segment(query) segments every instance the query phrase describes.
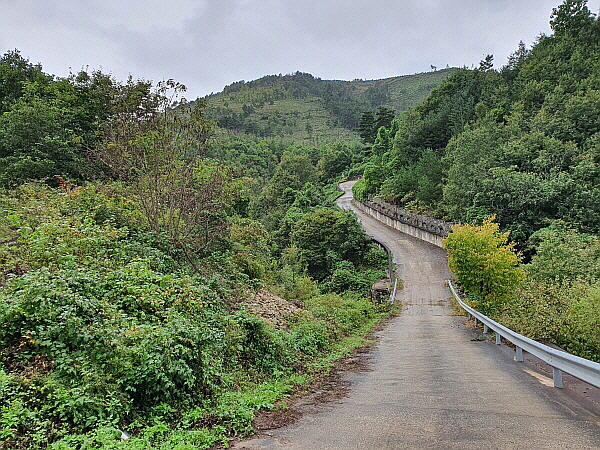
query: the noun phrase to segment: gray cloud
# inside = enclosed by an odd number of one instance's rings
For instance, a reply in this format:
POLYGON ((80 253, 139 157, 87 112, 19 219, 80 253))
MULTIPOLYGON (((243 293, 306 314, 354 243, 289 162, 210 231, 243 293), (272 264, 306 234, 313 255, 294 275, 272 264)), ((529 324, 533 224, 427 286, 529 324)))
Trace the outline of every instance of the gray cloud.
MULTIPOLYGON (((241 79, 250 80, 267 74, 305 71, 325 79, 380 78, 426 71, 432 63, 439 67, 476 65, 488 54, 495 54, 496 66, 501 66, 521 39, 530 45, 540 33, 548 33, 550 12, 561 0, 383 0, 294 1, 288 0, 148 0, 96 0, 86 1, 0 0, 0 52, 17 48, 33 62, 41 62, 47 72, 65 76, 71 66, 75 71, 85 66, 111 72, 118 78, 126 78, 130 73, 136 77, 157 80, 173 78, 188 85, 190 98, 222 90, 225 85, 241 79)), ((590 8, 597 9, 596 1, 590 3, 590 8)))

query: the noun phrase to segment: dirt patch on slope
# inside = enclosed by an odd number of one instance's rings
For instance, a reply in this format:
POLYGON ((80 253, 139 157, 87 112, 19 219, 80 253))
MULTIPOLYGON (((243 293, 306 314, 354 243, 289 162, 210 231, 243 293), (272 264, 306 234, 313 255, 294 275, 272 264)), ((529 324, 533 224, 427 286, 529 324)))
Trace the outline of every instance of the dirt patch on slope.
POLYGON ((274 328, 278 329, 289 330, 290 326, 288 320, 289 317, 294 315, 303 310, 304 310, 302 302, 298 300, 286 300, 264 289, 261 289, 241 301, 241 305, 251 314, 262 319, 274 328))

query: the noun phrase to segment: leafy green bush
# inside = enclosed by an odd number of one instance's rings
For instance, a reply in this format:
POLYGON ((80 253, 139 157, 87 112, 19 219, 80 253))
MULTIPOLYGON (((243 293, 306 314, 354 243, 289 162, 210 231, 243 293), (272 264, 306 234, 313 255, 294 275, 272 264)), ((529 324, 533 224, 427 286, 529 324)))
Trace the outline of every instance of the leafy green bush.
POLYGON ((357 271, 352 263, 348 261, 339 261, 336 265, 332 275, 325 280, 320 286, 321 290, 325 292, 329 292, 342 293, 348 291, 354 292, 359 294, 362 296, 368 296, 371 287, 373 283, 369 274, 357 271))
POLYGON ((597 282, 583 295, 577 297, 572 303, 569 312, 570 321, 572 325, 568 328, 571 332, 570 337, 570 342, 567 344, 570 351, 580 356, 600 362, 600 286, 597 282))
POLYGON ((388 264, 388 257, 386 252, 379 246, 373 243, 369 248, 363 259, 363 263, 366 267, 378 270, 383 270, 387 268, 388 264))
POLYGON ((249 316, 243 312, 239 312, 234 316, 232 316, 237 332, 233 333, 234 337, 230 344, 235 346, 238 350, 236 356, 246 367, 271 374, 280 372, 285 370, 291 361, 291 354, 287 340, 284 332, 268 327, 263 320, 255 317, 249 316))
POLYGON ((600 334, 598 333, 600 321, 600 309, 598 256, 600 249, 600 243, 597 236, 581 233, 562 222, 555 222, 550 226, 540 230, 533 235, 530 242, 535 251, 530 263, 523 266, 528 275, 528 280, 510 307, 500 317, 502 323, 532 338, 552 342, 570 352, 589 359, 600 361, 600 334))
POLYGON ((362 201, 366 201, 368 196, 366 190, 367 192, 367 187, 366 182, 364 178, 360 178, 354 185, 352 189, 353 196, 358 200, 362 201))
POLYGON ((457 224, 452 226, 452 232, 443 240, 444 246, 448 253, 448 262, 450 269, 454 272, 461 287, 477 301, 476 306, 480 312, 488 315, 496 313, 505 305, 514 299, 525 279, 525 272, 518 266, 521 256, 514 250, 514 243, 508 243, 508 232, 502 234, 493 217, 485 219, 482 225, 457 224))
POLYGON ((343 212, 339 210, 321 209, 311 213, 305 214, 294 226, 291 236, 292 244, 298 248, 300 259, 307 268, 308 274, 318 280, 324 279, 333 269, 338 261, 345 260, 357 263, 361 261, 368 248, 368 240, 353 212, 343 212))

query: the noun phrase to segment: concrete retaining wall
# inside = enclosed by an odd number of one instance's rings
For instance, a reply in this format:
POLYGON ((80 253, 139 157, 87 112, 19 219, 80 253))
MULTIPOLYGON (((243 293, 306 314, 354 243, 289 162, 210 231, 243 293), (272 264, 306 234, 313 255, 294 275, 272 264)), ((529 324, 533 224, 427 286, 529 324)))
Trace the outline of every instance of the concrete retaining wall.
POLYGON ((352 203, 359 209, 383 223, 399 231, 437 246, 443 248, 442 238, 448 235, 450 231, 450 224, 442 221, 424 216, 413 214, 401 208, 381 202, 361 202, 355 199, 352 203))

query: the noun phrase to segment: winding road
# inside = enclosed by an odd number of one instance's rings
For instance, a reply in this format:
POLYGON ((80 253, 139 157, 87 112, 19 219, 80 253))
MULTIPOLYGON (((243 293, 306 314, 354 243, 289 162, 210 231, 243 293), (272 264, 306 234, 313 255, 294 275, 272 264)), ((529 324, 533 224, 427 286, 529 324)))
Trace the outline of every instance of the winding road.
MULTIPOLYGON (((274 430, 270 434, 239 442, 232 447, 237 450, 282 449, 346 449, 600 449, 600 417, 582 406, 564 391, 550 386, 542 379, 527 372, 523 364, 515 362, 508 347, 494 345, 492 341, 475 339, 473 330, 464 325, 464 318, 453 315, 446 280, 451 278, 444 250, 391 229, 361 212, 356 212, 366 232, 386 244, 391 250, 404 285, 397 298, 402 304, 402 314, 390 321, 379 336, 379 342, 372 353, 370 371, 345 376, 352 383, 349 396, 318 413, 306 414, 292 426, 274 430)), ((351 182, 342 185, 346 193, 338 199, 338 205, 345 209, 351 208, 351 182)))

